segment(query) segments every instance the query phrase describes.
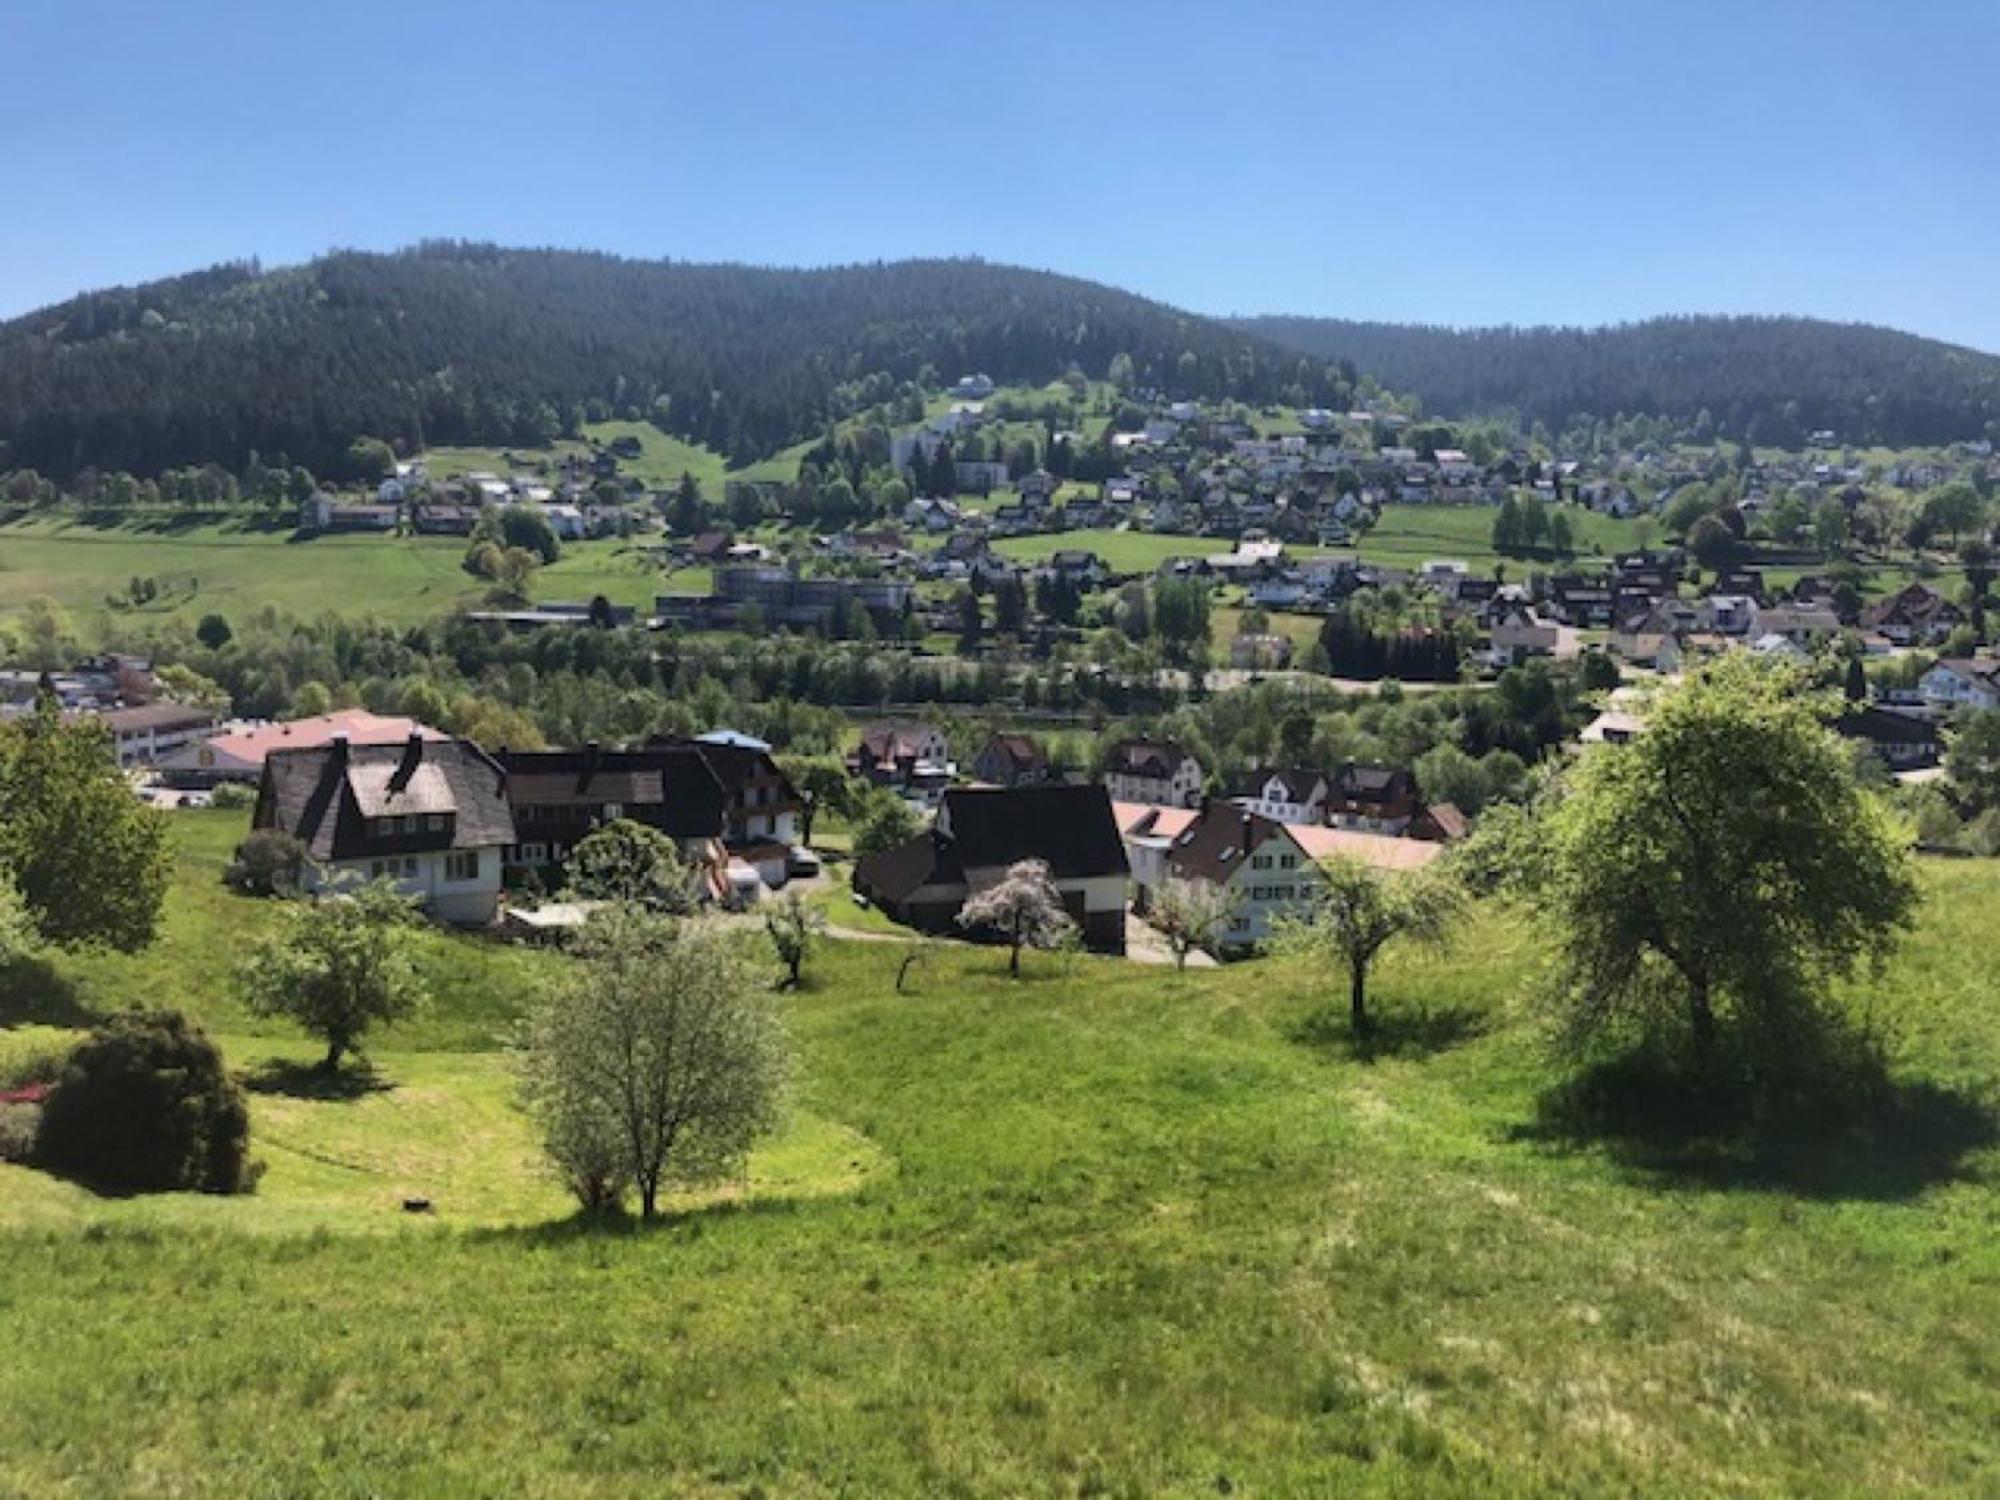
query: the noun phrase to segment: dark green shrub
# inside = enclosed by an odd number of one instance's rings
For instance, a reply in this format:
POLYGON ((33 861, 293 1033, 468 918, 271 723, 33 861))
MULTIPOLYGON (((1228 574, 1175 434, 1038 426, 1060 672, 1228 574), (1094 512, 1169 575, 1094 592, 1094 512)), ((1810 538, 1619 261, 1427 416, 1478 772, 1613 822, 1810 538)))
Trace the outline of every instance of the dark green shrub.
POLYGON ((75 1051, 47 1099, 36 1142, 36 1161, 45 1167, 108 1190, 140 1192, 186 1190, 229 1193, 248 1190, 255 1178, 247 1156, 249 1115, 241 1091, 227 1073, 219 1048, 179 1013, 131 1011, 105 1022, 75 1051))
POLYGON ((238 847, 224 878, 231 887, 246 894, 264 896, 291 896, 299 891, 309 856, 305 844, 294 835, 275 829, 261 829, 250 834, 238 847))

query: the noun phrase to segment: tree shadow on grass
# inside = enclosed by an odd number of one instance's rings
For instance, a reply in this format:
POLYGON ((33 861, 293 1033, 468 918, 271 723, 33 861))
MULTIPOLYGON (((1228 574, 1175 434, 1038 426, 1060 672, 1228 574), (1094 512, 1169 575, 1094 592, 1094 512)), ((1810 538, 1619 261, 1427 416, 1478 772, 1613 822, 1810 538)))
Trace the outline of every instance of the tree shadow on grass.
POLYGON ((246 1090, 253 1093, 322 1102, 353 1102, 373 1094, 390 1091, 395 1084, 364 1062, 327 1072, 319 1063, 306 1063, 283 1059, 270 1059, 261 1065, 242 1074, 241 1081, 246 1090))
POLYGON ((1439 1054, 1478 1038, 1489 1029, 1490 1016, 1473 1006, 1447 1005, 1409 1009, 1399 1007, 1373 1015, 1370 1030, 1359 1035, 1352 1031, 1346 1012, 1331 1006, 1317 1008, 1301 1018, 1288 1032, 1290 1041, 1329 1055, 1368 1063, 1387 1058, 1421 1058, 1439 1054))
POLYGON ((651 1221, 641 1218, 635 1209, 595 1213, 579 1210, 565 1217, 527 1225, 510 1225, 467 1229, 463 1232, 468 1239, 499 1241, 536 1247, 558 1246, 607 1240, 627 1240, 676 1233, 697 1237, 711 1227, 738 1218, 772 1219, 795 1216, 824 1201, 813 1197, 772 1197, 762 1198, 722 1199, 680 1210, 664 1210, 651 1221))
POLYGON ((1576 1071, 1540 1096, 1533 1118, 1512 1132, 1513 1138, 1564 1150, 1604 1150, 1618 1165, 1663 1185, 1730 1191, 1780 1191, 1829 1200, 1897 1201, 1969 1176, 1967 1156, 2000 1143, 2000 1118, 1991 1101, 1927 1080, 1893 1078, 1879 1059, 1851 1060, 1837 1074, 1803 1070, 1796 1076, 1752 1082, 1725 1068, 1703 1074, 1655 1049, 1640 1047, 1576 1071))
POLYGON ((37 956, 22 956, 0 965, 0 1030, 30 1024, 84 1029, 96 1025, 100 1017, 80 1000, 74 983, 58 972, 47 959, 37 956))

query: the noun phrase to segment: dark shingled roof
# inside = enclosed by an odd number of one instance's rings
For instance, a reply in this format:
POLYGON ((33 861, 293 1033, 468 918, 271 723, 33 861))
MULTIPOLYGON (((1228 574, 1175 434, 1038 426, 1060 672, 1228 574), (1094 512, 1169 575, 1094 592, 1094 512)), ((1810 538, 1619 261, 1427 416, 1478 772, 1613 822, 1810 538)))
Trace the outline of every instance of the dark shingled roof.
POLYGON ((1019 788, 956 788, 946 792, 935 829, 858 862, 853 878, 856 888, 880 903, 897 904, 927 885, 966 885, 966 870, 1002 867, 1024 860, 1043 860, 1055 881, 1127 875, 1129 866, 1108 795, 1102 786, 1078 784, 1019 788))
POLYGON ((1176 839, 1167 854, 1167 873, 1174 878, 1204 880, 1224 884, 1255 850, 1271 838, 1286 836, 1283 824, 1227 805, 1212 803, 1205 808, 1201 817, 1176 839))
POLYGON ((679 744, 625 750, 588 747, 563 750, 529 751, 502 750, 499 759, 505 771, 507 793, 515 806, 562 806, 618 804, 632 815, 639 809, 663 809, 661 816, 643 819, 673 838, 717 837, 722 831, 727 800, 725 788, 696 746, 679 744))
POLYGON ((268 755, 253 824, 258 828, 277 828, 299 837, 316 860, 357 858, 376 852, 482 848, 514 844, 516 836, 500 766, 469 740, 425 741, 414 737, 406 743, 382 745, 331 745, 277 750, 268 755), (447 830, 375 836, 365 826, 368 817, 448 813, 447 830))
POLYGON ((1114 744, 1107 754, 1106 772, 1170 780, 1184 760, 1190 759, 1187 751, 1176 743, 1127 739, 1114 744))
POLYGON ((1325 772, 1301 768, 1259 767, 1245 772, 1234 795, 1239 797, 1260 798, 1267 783, 1275 777, 1283 784, 1287 802, 1303 803, 1308 801, 1317 787, 1331 781, 1325 772))
POLYGON ((945 793, 938 821, 951 840, 962 864, 972 869, 1034 859, 1046 862, 1056 880, 1127 874, 1128 862, 1107 792, 1100 784, 1063 785, 1014 788, 955 788, 945 793))

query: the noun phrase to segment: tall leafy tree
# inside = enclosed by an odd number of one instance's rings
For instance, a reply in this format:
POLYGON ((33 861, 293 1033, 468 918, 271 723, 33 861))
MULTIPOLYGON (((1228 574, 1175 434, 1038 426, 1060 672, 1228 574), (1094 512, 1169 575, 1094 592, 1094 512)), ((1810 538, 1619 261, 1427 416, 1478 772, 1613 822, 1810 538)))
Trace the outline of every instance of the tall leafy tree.
POLYGON ((427 990, 413 958, 413 904, 383 879, 310 903, 294 903, 283 908, 278 930, 252 946, 237 967, 237 991, 253 1015, 287 1017, 328 1044, 321 1068, 331 1074, 372 1028, 407 1017, 427 1001, 427 990))
POLYGON ((738 937, 711 923, 678 924, 628 908, 615 908, 591 920, 577 945, 574 965, 532 1017, 524 1046, 524 1086, 551 1154, 572 1184, 601 1173, 636 1184, 644 1218, 655 1217, 663 1189, 700 1187, 740 1172, 755 1140, 776 1127, 791 1069, 790 1041, 769 987, 749 964, 738 937))
POLYGON ((1915 912, 1919 894, 1906 841, 1883 804, 1857 781, 1850 756, 1822 721, 1837 710, 1837 699, 1813 692, 1804 674, 1739 655, 1726 657, 1659 697, 1635 743, 1586 756, 1539 830, 1539 847, 1528 867, 1559 950, 1560 988, 1571 1033, 1585 1039, 1627 1020, 1652 1029, 1678 1016, 1698 1058, 1712 1059, 1722 1027, 1780 1034, 1819 998, 1828 980, 1882 954, 1915 912))
POLYGON ((129 952, 145 947, 155 937, 172 867, 165 816, 139 803, 114 763, 108 733, 93 720, 64 721, 52 698, 44 697, 32 713, 0 726, 0 871, 11 877, 44 939, 61 944, 104 944, 129 952))
POLYGON ((1461 894, 1452 879, 1433 870, 1384 875, 1350 857, 1341 856, 1322 861, 1302 915, 1281 925, 1276 946, 1326 959, 1347 976, 1350 1028, 1356 1039, 1366 1039, 1374 1028, 1367 1002, 1368 979, 1381 952, 1396 939, 1438 947, 1448 941, 1461 908, 1461 894))

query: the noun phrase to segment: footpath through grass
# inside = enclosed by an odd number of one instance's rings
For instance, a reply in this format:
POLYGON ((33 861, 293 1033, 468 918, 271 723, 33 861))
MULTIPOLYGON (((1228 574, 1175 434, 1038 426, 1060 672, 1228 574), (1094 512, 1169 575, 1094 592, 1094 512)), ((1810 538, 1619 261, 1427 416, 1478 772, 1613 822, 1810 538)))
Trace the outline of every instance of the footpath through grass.
MULTIPOLYGON (((0 1368, 0 1492, 1018 1495, 1979 1492, 2000 1456, 2000 1160, 1986 1128, 1793 1143, 1735 1167, 1617 1143, 1558 1141, 1533 1128, 1547 1065, 1523 1009, 1536 951, 1517 927, 1489 912, 1451 956, 1394 956, 1377 986, 1386 1044, 1364 1062, 1324 1015, 1327 977, 1275 962, 1181 976, 1106 960, 1036 957, 1013 984, 997 951, 950 945, 904 997, 892 992, 897 946, 829 943, 791 1007, 803 1071, 796 1126, 754 1165, 750 1184, 652 1230, 581 1231, 534 1171, 495 1046, 522 982, 554 959, 441 936, 433 959, 462 975, 422 1024, 382 1039, 374 1086, 343 1098, 256 1094, 257 1151, 273 1164, 258 1200, 105 1202, 13 1167, 0 1172, 0 1293, 10 1357, 0 1368), (430 1190, 443 1224, 406 1219, 392 1195, 430 1190)), ((2000 1043, 1984 935, 2000 891, 1992 866, 1935 866, 1924 927, 1878 988, 1904 1079, 1990 1102, 2000 1043)), ((194 821, 167 942, 149 956, 55 965, 78 1013, 123 992, 181 1001, 212 1020, 238 1064, 310 1050, 237 1014, 221 995, 220 964, 266 914, 209 886, 232 825, 194 821)))

